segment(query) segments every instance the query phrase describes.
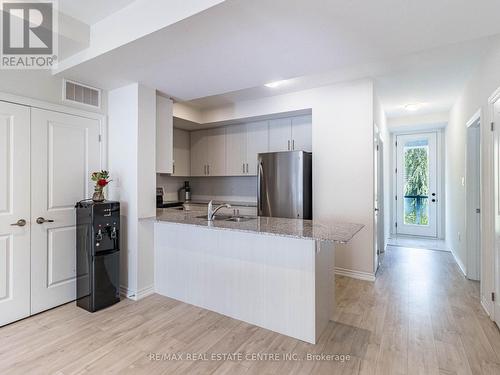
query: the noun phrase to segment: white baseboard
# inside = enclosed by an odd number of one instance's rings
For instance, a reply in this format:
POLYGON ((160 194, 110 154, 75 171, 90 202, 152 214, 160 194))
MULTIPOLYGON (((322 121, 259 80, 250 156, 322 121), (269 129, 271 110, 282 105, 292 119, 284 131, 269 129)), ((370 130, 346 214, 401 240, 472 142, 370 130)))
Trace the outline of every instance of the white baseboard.
POLYGON ((360 271, 351 270, 343 268, 337 267, 335 267, 335 274, 338 275, 349 277, 361 280, 370 281, 375 281, 375 275, 372 273, 360 271))
POLYGON ((131 290, 124 286, 120 286, 120 294, 121 296, 129 299, 136 300, 136 301, 144 298, 154 293, 154 286, 152 285, 137 291, 135 291, 131 290))
POLYGON ((491 305, 491 303, 487 300, 485 298, 484 299, 482 295, 480 301, 481 305, 487 314, 490 318, 491 320, 492 316, 492 311, 490 311, 491 305))
POLYGON ((459 267, 461 271, 465 277, 467 276, 465 267, 464 265, 456 255, 452 248, 451 251, 451 252, 455 261, 459 267))

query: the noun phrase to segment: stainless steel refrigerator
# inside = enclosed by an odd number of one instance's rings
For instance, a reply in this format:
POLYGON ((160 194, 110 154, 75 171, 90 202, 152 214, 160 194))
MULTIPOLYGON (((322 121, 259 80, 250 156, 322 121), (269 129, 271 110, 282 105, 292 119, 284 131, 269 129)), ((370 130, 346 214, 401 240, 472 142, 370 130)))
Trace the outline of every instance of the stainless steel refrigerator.
POLYGON ((262 153, 258 155, 258 216, 290 218, 312 219, 312 153, 301 151, 286 151, 280 152, 262 153))

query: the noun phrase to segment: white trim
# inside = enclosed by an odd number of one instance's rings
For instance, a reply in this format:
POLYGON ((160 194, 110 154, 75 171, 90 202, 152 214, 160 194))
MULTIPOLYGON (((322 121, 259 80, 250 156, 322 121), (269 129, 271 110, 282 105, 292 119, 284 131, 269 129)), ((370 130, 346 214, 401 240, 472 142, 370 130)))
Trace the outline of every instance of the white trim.
POLYGON ((492 307, 491 301, 486 300, 483 296, 481 296, 480 303, 483 308, 487 314, 490 318, 492 321, 493 316, 491 307, 492 307))
POLYGON ((452 248, 451 251, 451 252, 455 261, 462 273, 465 278, 467 274, 466 272, 466 268, 465 266, 456 255, 452 248))
POLYGON ((337 275, 344 276, 356 279, 362 280, 369 281, 373 282, 376 279, 374 273, 368 272, 358 271, 346 269, 345 268, 335 267, 335 274, 337 275))
POLYGON ((143 288, 142 289, 138 291, 134 291, 124 286, 120 286, 120 295, 123 297, 133 300, 137 301, 155 293, 154 285, 150 285, 150 286, 143 288))
POLYGON ((468 128, 473 125, 479 120, 481 120, 482 116, 482 110, 480 107, 473 115, 466 124, 467 129, 468 128))

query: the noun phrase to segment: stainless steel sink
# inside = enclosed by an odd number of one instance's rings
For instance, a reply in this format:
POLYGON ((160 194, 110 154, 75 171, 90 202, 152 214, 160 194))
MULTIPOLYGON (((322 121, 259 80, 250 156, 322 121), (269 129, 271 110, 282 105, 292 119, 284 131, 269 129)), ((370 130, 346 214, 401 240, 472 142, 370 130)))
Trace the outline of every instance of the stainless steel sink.
MULTIPOLYGON (((227 215, 217 215, 215 216, 214 217, 214 221, 222 221, 230 219, 231 217, 227 215)), ((201 216, 196 216, 196 218, 206 219, 208 222, 208 218, 207 215, 199 215, 201 216)))
POLYGON ((256 219, 252 217, 248 217, 234 216, 236 217, 231 217, 226 220, 226 221, 239 222, 245 222, 256 219))

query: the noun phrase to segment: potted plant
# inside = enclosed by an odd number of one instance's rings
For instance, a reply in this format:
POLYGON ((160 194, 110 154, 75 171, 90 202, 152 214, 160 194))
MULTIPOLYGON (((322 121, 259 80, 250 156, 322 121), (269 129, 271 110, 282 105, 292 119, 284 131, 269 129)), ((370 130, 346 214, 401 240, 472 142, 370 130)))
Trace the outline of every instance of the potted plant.
POLYGON ((95 181, 96 184, 94 189, 94 193, 92 199, 95 202, 101 202, 105 200, 105 199, 103 191, 104 187, 108 185, 111 180, 109 180, 109 172, 105 170, 101 170, 100 172, 96 172, 92 173, 91 178, 92 181, 95 181))

